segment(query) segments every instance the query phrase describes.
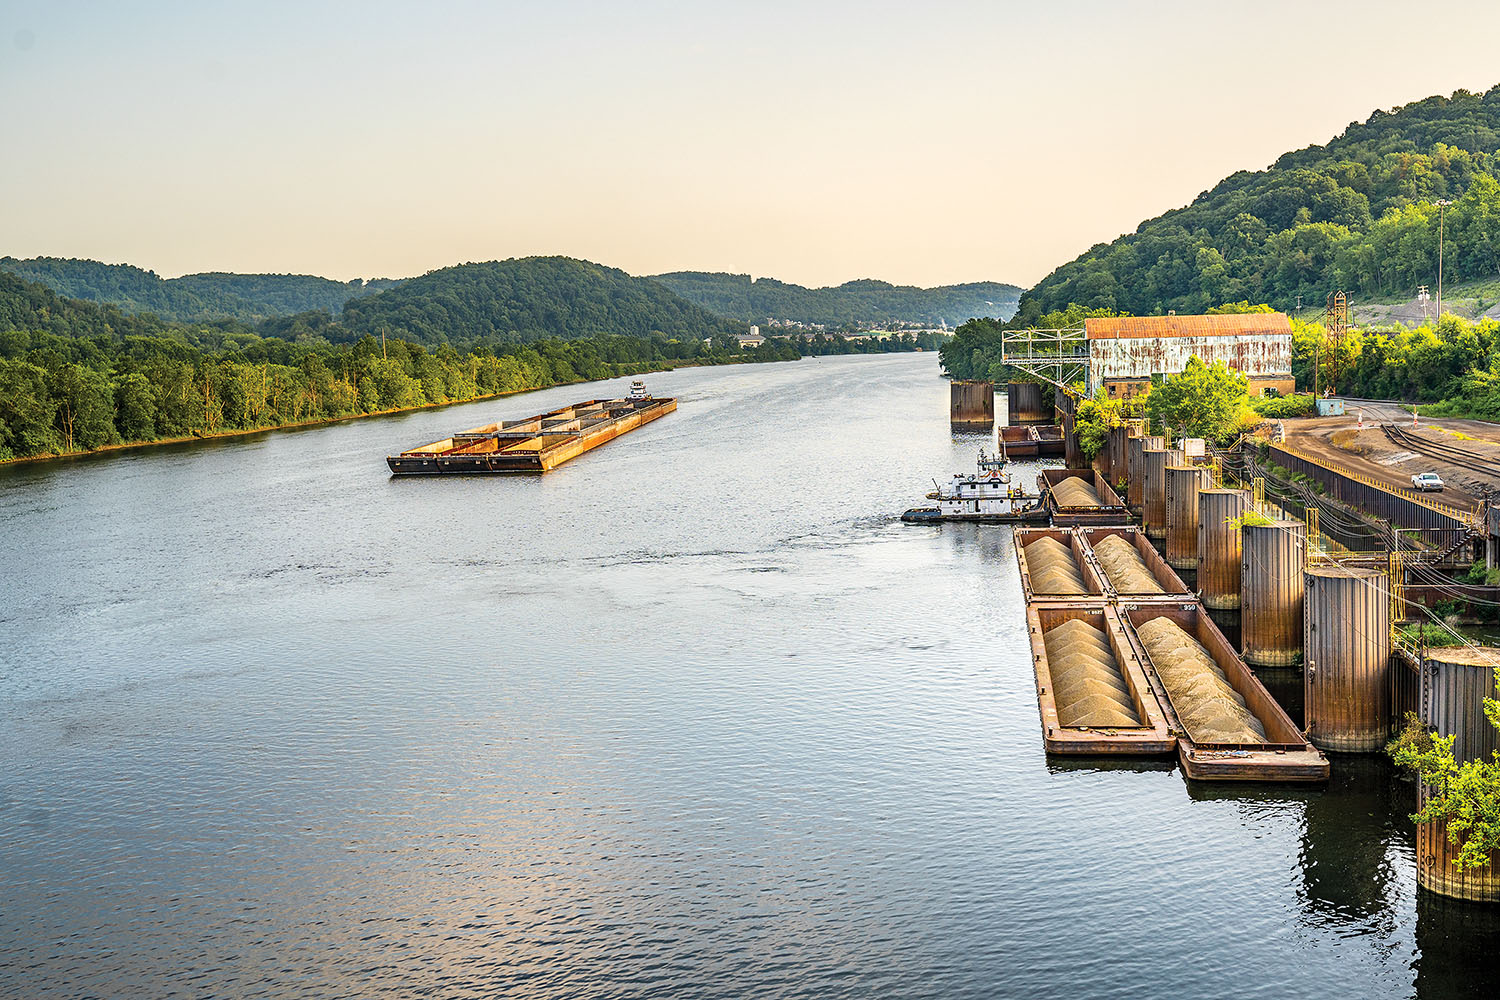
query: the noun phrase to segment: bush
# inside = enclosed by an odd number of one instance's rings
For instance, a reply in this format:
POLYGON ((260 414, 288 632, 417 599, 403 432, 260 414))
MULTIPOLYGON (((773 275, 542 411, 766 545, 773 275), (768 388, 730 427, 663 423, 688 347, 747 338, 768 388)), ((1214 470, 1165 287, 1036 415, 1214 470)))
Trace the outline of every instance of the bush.
MULTIPOLYGON (((1414 773, 1431 791, 1422 809, 1411 817, 1414 823, 1442 822, 1449 842, 1462 847, 1453 864, 1461 872, 1488 867, 1491 854, 1500 847, 1500 752, 1492 752, 1490 760, 1477 759, 1459 764, 1453 755, 1454 736, 1429 733, 1416 715, 1409 713, 1403 731, 1388 747, 1395 764, 1414 773)), ((1500 730, 1500 702, 1486 697, 1483 708, 1488 721, 1500 730)), ((1496 683, 1500 685, 1500 667, 1495 670, 1496 683)))
POLYGON ((1316 413, 1316 400, 1311 393, 1286 396, 1264 396, 1252 399, 1249 404, 1255 412, 1268 419, 1287 419, 1311 416, 1316 413))

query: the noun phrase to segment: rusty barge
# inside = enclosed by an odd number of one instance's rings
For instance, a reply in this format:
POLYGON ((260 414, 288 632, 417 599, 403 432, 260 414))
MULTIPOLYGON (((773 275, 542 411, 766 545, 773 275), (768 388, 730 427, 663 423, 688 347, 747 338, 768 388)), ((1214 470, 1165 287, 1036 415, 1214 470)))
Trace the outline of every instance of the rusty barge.
POLYGON ((648 396, 638 381, 626 399, 589 400, 519 420, 497 422, 457 433, 451 437, 388 456, 387 461, 393 475, 425 475, 463 473, 543 473, 677 409, 676 398, 648 396))

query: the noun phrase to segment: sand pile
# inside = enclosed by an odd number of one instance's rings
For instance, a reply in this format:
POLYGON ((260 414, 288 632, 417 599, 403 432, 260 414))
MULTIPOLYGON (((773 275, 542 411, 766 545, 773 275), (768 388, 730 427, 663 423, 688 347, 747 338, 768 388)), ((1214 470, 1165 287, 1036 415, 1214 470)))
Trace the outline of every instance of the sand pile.
POLYGON ((1256 743, 1265 741, 1265 731, 1261 722, 1247 709, 1243 698, 1226 680, 1223 672, 1205 649, 1176 623, 1166 618, 1156 618, 1136 629, 1188 734, 1197 743, 1256 743))
POLYGON ((1098 493, 1092 484, 1084 478, 1073 477, 1063 480, 1051 488, 1053 496, 1059 506, 1066 507, 1101 507, 1102 503, 1098 493))
POLYGON ((1148 567, 1136 546, 1125 538, 1117 535, 1112 535, 1093 546, 1094 552, 1107 577, 1117 592, 1134 594, 1151 593, 1159 594, 1165 592, 1148 567))
POLYGON ((1079 619, 1073 619, 1053 628, 1043 636, 1059 724, 1069 727, 1140 726, 1140 720, 1104 632, 1079 619))
POLYGON ((1033 591, 1046 594, 1086 595, 1088 591, 1072 550, 1068 545, 1050 537, 1043 537, 1026 545, 1025 550, 1033 591))

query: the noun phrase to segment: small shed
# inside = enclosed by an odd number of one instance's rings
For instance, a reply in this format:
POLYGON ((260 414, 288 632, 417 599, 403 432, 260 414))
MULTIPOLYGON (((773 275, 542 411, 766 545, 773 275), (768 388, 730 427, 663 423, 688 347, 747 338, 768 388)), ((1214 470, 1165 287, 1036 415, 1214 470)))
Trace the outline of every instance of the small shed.
POLYGON ((1342 416, 1345 412, 1344 401, 1339 398, 1321 398, 1316 400, 1317 412, 1319 416, 1342 416))

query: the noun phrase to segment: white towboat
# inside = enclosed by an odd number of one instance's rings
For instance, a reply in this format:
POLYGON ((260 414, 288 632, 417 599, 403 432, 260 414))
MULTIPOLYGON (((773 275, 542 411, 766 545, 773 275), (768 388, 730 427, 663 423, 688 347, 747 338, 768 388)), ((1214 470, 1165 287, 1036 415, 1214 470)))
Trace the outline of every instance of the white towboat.
POLYGON ((633 400, 648 400, 654 398, 647 392, 644 381, 639 380, 632 381, 630 391, 626 399, 633 400))
POLYGON ((936 521, 957 521, 1011 523, 1046 521, 1047 515, 1037 496, 1027 496, 1021 487, 1012 485, 1007 460, 999 455, 991 456, 980 449, 976 472, 968 474, 955 474, 950 481, 927 495, 928 499, 937 501, 937 506, 911 509, 902 515, 902 520, 909 523, 926 523, 936 521))

